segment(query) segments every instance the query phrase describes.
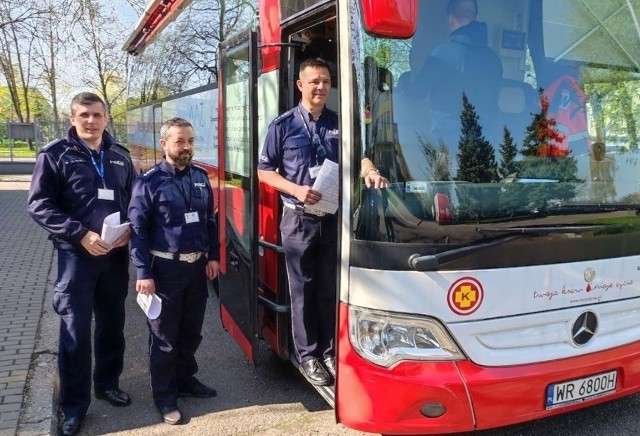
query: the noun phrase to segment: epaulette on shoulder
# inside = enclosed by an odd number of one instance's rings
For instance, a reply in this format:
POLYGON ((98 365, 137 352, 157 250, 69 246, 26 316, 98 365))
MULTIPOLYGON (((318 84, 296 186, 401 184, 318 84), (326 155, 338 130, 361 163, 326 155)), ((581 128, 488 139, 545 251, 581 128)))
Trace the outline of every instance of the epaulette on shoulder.
POLYGON ((122 144, 115 142, 111 144, 114 146, 116 146, 120 149, 126 152, 126 153, 130 153, 130 150, 122 144))
POLYGON ((274 119, 273 122, 274 123, 278 123, 284 120, 294 116, 294 110, 296 109, 290 109, 274 119))
POLYGON ((59 147, 63 147, 67 145, 67 141, 65 138, 61 138, 53 141, 44 146, 42 149, 43 152, 52 151, 59 147))
POLYGON ((142 173, 139 177, 143 178, 147 178, 154 174, 154 173, 158 172, 159 168, 157 165, 155 165, 146 171, 142 173))
POLYGON ((205 168, 195 164, 192 164, 191 167, 202 172, 208 175, 208 171, 205 168))

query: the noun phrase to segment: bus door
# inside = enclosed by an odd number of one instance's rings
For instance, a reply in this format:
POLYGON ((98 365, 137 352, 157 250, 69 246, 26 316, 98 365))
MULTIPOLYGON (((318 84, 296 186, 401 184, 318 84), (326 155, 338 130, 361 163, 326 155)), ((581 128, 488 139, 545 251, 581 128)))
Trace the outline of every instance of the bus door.
POLYGON ((258 343, 257 298, 258 245, 257 238, 257 179, 256 170, 258 147, 256 123, 258 102, 256 92, 257 40, 255 32, 247 31, 221 43, 220 50, 219 92, 220 97, 219 128, 220 199, 219 216, 221 247, 221 268, 219 282, 220 312, 223 326, 232 336, 251 362, 255 364, 258 343))

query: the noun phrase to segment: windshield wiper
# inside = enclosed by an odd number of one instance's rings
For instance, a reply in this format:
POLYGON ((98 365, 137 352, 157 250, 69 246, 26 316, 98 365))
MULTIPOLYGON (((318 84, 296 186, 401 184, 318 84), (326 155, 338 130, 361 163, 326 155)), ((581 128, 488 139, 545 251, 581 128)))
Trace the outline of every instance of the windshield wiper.
POLYGON ((441 263, 445 263, 457 259, 462 258, 477 251, 481 251, 489 248, 509 242, 516 239, 521 238, 521 235, 506 236, 508 237, 498 238, 490 241, 458 248, 445 251, 436 254, 428 255, 413 254, 409 257, 408 262, 410 267, 418 271, 434 271, 438 269, 441 263))
POLYGON ((505 233, 530 234, 537 235, 553 233, 581 233, 604 230, 609 230, 613 228, 621 228, 625 226, 623 225, 600 224, 602 225, 579 225, 573 226, 567 225, 519 227, 499 227, 489 228, 485 227, 476 229, 477 232, 482 233, 505 233))
POLYGON ((609 212, 629 210, 635 210, 637 214, 640 213, 640 203, 562 203, 547 208, 546 211, 548 214, 567 213, 594 213, 609 212))
POLYGON ((515 240, 525 235, 533 235, 537 236, 555 233, 582 233, 623 228, 626 226, 620 224, 608 225, 600 224, 598 225, 579 225, 571 226, 567 225, 545 226, 519 227, 493 227, 475 228, 478 233, 510 234, 510 235, 485 242, 449 250, 429 255, 414 254, 409 257, 408 262, 410 267, 418 271, 434 271, 438 269, 441 264, 465 257, 477 251, 480 251, 515 240))

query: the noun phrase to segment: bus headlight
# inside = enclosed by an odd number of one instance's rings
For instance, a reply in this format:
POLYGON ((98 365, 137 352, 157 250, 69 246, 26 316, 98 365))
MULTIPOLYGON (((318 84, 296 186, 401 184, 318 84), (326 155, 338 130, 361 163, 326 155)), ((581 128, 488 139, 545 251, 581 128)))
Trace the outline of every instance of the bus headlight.
POLYGON ((465 358, 462 353, 451 337, 440 323, 435 320, 423 317, 395 314, 379 311, 369 310, 350 306, 349 325, 350 339, 353 347, 360 356, 373 363, 385 367, 389 367, 402 360, 460 360, 465 358))

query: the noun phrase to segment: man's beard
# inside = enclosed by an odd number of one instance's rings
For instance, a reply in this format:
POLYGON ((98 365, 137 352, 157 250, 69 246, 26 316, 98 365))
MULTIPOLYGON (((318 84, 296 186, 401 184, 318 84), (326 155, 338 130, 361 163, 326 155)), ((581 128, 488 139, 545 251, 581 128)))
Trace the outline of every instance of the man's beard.
POLYGON ((187 166, 191 163, 193 157, 193 153, 194 152, 190 151, 189 152, 185 152, 178 155, 175 155, 168 152, 168 156, 172 159, 176 166, 182 167, 186 167, 187 166))

